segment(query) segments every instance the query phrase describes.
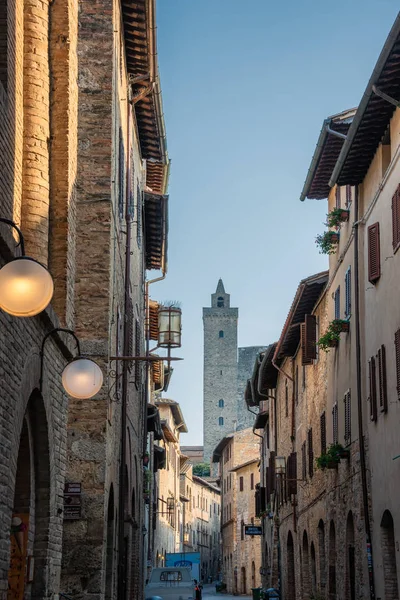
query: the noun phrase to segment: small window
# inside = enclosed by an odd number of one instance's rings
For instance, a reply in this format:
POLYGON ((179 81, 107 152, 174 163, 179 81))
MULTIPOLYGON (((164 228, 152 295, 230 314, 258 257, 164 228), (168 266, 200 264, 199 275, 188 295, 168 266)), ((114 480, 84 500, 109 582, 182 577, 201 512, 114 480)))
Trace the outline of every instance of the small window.
POLYGON ((225 331, 221 330, 219 332, 219 338, 223 338, 224 336, 224 332, 225 331))
POLYGON ((252 491, 254 488, 254 475, 255 474, 251 473, 250 480, 250 487, 252 491))
POLYGON ((224 301, 223 297, 218 297, 217 302, 217 307, 224 307, 224 301))
POLYGON ((224 400, 222 399, 220 399, 218 404, 219 406, 219 408, 224 408, 224 400))
POLYGON ((239 480, 239 490, 242 492, 244 489, 244 481, 243 477, 240 477, 239 480))
POLYGON ((223 417, 219 417, 219 426, 223 426, 224 424, 224 419, 223 417))
POLYGON ((340 319, 340 287, 339 285, 335 292, 334 297, 334 309, 335 319, 340 319))
POLYGON ((160 573, 160 581, 174 581, 172 582, 182 581, 182 572, 177 570, 178 571, 165 571, 160 573))

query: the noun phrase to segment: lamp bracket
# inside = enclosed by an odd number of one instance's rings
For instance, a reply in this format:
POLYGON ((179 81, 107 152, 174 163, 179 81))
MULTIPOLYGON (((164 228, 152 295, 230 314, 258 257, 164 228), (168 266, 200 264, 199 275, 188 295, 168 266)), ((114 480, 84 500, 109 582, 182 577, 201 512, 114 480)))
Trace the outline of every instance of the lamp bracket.
POLYGON ((17 231, 19 238, 19 244, 17 244, 21 246, 21 252, 22 256, 25 256, 25 249, 24 238, 22 233, 18 226, 11 220, 6 218, 0 217, 0 222, 8 225, 15 229, 17 231))
POLYGON ((77 355, 79 356, 81 355, 80 346, 79 340, 76 335, 73 331, 65 328, 54 328, 45 335, 42 342, 40 353, 40 370, 39 389, 42 393, 43 381, 43 374, 44 356, 44 352, 45 344, 49 337, 57 333, 62 332, 67 333, 75 339, 77 351, 77 355))
POLYGON ((166 357, 154 356, 151 355, 147 356, 123 356, 117 357, 113 356, 108 359, 111 361, 116 360, 116 361, 120 360, 125 361, 139 361, 148 362, 173 361, 183 360, 183 358, 173 357, 166 357))

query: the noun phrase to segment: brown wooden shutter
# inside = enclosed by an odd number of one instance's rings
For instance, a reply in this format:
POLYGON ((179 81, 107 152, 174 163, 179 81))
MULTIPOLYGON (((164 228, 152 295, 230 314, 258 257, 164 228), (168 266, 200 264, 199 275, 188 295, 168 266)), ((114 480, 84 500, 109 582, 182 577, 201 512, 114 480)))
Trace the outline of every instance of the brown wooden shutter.
POLYGON ((339 432, 338 431, 338 407, 337 402, 333 407, 332 411, 333 423, 333 443, 336 444, 338 443, 339 432))
POLYGON ((266 504, 266 488, 264 487, 260 487, 260 505, 261 511, 265 511, 267 507, 266 504))
POLYGON ((400 400, 400 329, 395 332, 395 347, 396 363, 397 385, 398 400, 399 398, 400 400))
POLYGON ((326 436, 326 415, 325 411, 321 414, 320 419, 320 423, 321 443, 321 454, 325 454, 327 449, 326 436))
POLYGON ((371 283, 376 282, 379 278, 381 274, 380 263, 380 242, 379 223, 375 223, 375 224, 368 227, 368 278, 371 283))
POLYGON ((297 452, 292 452, 288 458, 287 481, 287 489, 289 500, 291 495, 297 495, 297 452))
POLYGON ((261 508, 260 495, 260 489, 256 489, 255 494, 255 513, 257 517, 260 515, 261 508))
POLYGON ((308 365, 312 364, 312 360, 306 357, 306 340, 305 323, 300 323, 301 343, 302 361, 302 365, 308 365))
POLYGON ((316 359, 316 328, 316 316, 312 315, 306 315, 305 318, 304 336, 305 336, 304 344, 304 348, 305 356, 306 360, 311 360, 316 359))
POLYGON ((302 477, 303 481, 305 481, 307 477, 307 469, 306 450, 306 442, 304 441, 301 448, 302 454, 302 477))
POLYGON ((308 432, 308 470, 310 478, 313 478, 314 462, 313 443, 312 432, 312 428, 310 428, 308 432))
POLYGON ((351 395, 350 390, 345 394, 344 400, 345 426, 345 430, 344 437, 345 445, 349 445, 351 442, 351 395))
POLYGON ((275 491, 275 479, 276 481, 275 472, 275 458, 276 454, 274 451, 270 452, 269 466, 270 480, 270 491, 273 492, 275 491))
POLYGON ((379 389, 380 411, 383 412, 387 412, 388 407, 387 392, 387 387, 386 364, 386 352, 385 347, 383 344, 378 351, 378 362, 379 384, 379 389))
POLYGON ((346 208, 349 208, 350 205, 352 200, 351 195, 351 187, 350 185, 346 185, 346 208))
POLYGON ((376 371, 375 358, 371 357, 369 364, 369 374, 370 396, 370 418, 373 422, 377 420, 377 401, 376 378, 376 371))
POLYGON ((399 185, 392 199, 392 221, 393 241, 392 239, 394 253, 400 246, 400 185, 399 185))

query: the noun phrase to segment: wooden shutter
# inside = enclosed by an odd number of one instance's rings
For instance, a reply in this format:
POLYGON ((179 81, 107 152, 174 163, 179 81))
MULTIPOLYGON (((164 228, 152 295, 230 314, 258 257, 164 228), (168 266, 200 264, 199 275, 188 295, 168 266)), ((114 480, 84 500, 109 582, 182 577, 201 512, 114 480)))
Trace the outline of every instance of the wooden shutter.
POLYGON ((292 452, 288 457, 287 480, 287 491, 289 499, 291 495, 297 495, 297 452, 292 452))
POLYGON ((349 390, 345 395, 344 399, 345 417, 345 432, 344 437, 345 445, 349 445, 351 442, 351 395, 349 390))
POLYGON ((306 315, 305 317, 304 338, 305 336, 304 345, 304 350, 306 360, 311 360, 316 359, 316 317, 313 315, 306 315))
POLYGON ((336 190, 335 198, 336 202, 336 208, 340 208, 341 206, 341 190, 339 186, 340 185, 337 185, 336 190))
POLYGON ((267 505, 270 501, 271 488, 270 490, 271 485, 270 482, 269 467, 266 467, 266 499, 267 505))
POLYGON ((333 425, 333 443, 336 444, 338 443, 339 432, 338 431, 338 407, 337 402, 333 407, 332 411, 333 425))
POLYGON ((118 158, 119 164, 118 191, 118 210, 120 219, 122 219, 124 215, 123 213, 124 205, 124 185, 125 161, 124 146, 123 139, 122 130, 120 127, 119 132, 119 153, 118 158))
POLYGON ((351 267, 349 267, 346 273, 345 278, 345 317, 350 317, 351 313, 351 267))
POLYGON ((314 460, 313 445, 312 428, 310 428, 308 432, 308 470, 310 478, 312 478, 313 474, 314 466, 314 460))
POLYGON ((303 481, 305 481, 307 477, 307 469, 306 450, 306 442, 304 441, 301 448, 302 454, 302 477, 303 481))
POLYGON ((394 253, 400 246, 400 185, 399 185, 392 199, 392 221, 393 241, 392 239, 394 253))
MULTIPOLYGON (((140 356, 141 348, 141 337, 140 324, 138 319, 136 319, 135 326, 135 356, 140 356)), ((140 361, 136 360, 135 363, 135 383, 138 384, 140 383, 141 366, 140 361)))
POLYGON ((276 454, 274 451, 270 452, 269 465, 270 485, 270 491, 273 492, 275 491, 275 479, 276 481, 275 473, 275 458, 276 454))
POLYGON ((352 199, 351 194, 351 187, 350 185, 346 185, 346 209, 347 207, 348 209, 351 204, 352 199))
POLYGON ((139 181, 138 180, 137 187, 137 243, 139 248, 141 247, 142 233, 142 195, 141 190, 139 185, 139 181))
POLYGON ((399 398, 400 400, 400 329, 395 332, 395 347, 396 363, 397 385, 398 400, 399 398))
POLYGON ((370 395, 369 393, 370 399, 370 419, 376 422, 377 418, 377 401, 376 378, 376 371, 375 358, 371 357, 369 364, 369 379, 370 395))
POLYGON ((302 362, 303 366, 312 364, 312 359, 307 358, 306 353, 306 338, 305 327, 305 323, 301 323, 300 325, 301 341, 302 362))
POLYGON ((339 285, 335 292, 334 297, 334 303, 335 319, 340 319, 340 287, 339 285))
POLYGON ((266 498, 266 488, 264 487, 260 487, 260 505, 261 511, 265 511, 267 507, 266 498))
POLYGON ((387 412, 388 407, 387 392, 387 387, 386 364, 386 352, 385 347, 383 344, 378 351, 378 362, 379 384, 379 390, 380 412, 387 412))
POLYGON ((255 494, 255 515, 258 517, 260 514, 261 510, 260 493, 260 489, 256 489, 255 494))
POLYGON ((380 242, 379 223, 375 223, 375 224, 368 227, 368 278, 371 283, 373 283, 378 280, 381 274, 380 265, 380 242))
POLYGON ((321 414, 320 419, 320 425, 321 445, 321 454, 325 454, 327 449, 326 436, 326 415, 325 411, 321 414))

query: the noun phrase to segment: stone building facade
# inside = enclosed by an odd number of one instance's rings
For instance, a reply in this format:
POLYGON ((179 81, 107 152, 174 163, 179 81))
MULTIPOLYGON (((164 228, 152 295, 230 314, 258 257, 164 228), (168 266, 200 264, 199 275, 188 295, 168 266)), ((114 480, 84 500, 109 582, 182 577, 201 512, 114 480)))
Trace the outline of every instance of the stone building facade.
POLYGON ((220 278, 215 293, 211 295, 211 307, 203 307, 204 343, 204 367, 203 412, 204 461, 209 463, 214 449, 218 443, 225 435, 237 430, 248 427, 252 419, 239 399, 243 399, 244 387, 253 367, 254 357, 261 348, 253 347, 238 349, 238 309, 230 306, 230 295, 225 292, 224 284, 220 278))
MULTIPOLYGON (((142 549, 142 527, 144 511, 142 462, 145 444, 146 422, 145 366, 112 360, 112 356, 143 355, 145 348, 145 278, 147 269, 165 270, 168 165, 156 52, 154 0, 135 2, 106 0, 94 10, 88 2, 79 7, 72 2, 6 2, 0 8, 0 167, 1 216, 15 221, 24 232, 27 253, 49 267, 56 286, 51 306, 36 317, 20 320, 1 313, 2 389, 0 395, 4 413, 0 433, 5 459, 1 510, 0 597, 6 598, 8 584, 25 585, 25 597, 51 598, 63 590, 78 598, 142 597, 145 558, 142 549), (61 332, 50 337, 45 345, 43 379, 40 386, 40 348, 44 335, 59 325, 74 330, 81 341, 82 353, 96 360, 102 367, 105 383, 99 395, 89 401, 67 398, 60 381, 61 370, 77 351, 71 337, 61 332), (10 536, 12 515, 27 522, 27 554, 24 564, 10 561, 10 536), (64 484, 81 486, 81 512, 75 520, 64 519, 64 484), (33 571, 32 581, 25 581, 26 562, 33 571), (10 401, 16 410, 11 423, 10 401)), ((9 228, 0 224, 1 265, 19 251, 9 228)))
POLYGON ((222 578, 227 587, 228 593, 247 593, 252 580, 252 567, 246 562, 250 556, 254 557, 254 563, 259 554, 256 548, 259 540, 249 542, 249 545, 242 544, 242 522, 246 518, 255 519, 254 500, 255 488, 259 481, 258 463, 260 455, 260 444, 252 429, 248 428, 225 436, 214 449, 213 456, 213 462, 218 464, 219 481, 221 492, 222 571, 222 578), (245 477, 247 472, 248 478, 247 485, 242 487, 240 477, 245 477), (243 468, 243 474, 238 476, 237 467, 240 472, 243 468))

